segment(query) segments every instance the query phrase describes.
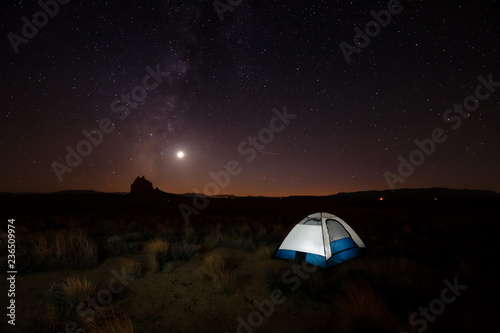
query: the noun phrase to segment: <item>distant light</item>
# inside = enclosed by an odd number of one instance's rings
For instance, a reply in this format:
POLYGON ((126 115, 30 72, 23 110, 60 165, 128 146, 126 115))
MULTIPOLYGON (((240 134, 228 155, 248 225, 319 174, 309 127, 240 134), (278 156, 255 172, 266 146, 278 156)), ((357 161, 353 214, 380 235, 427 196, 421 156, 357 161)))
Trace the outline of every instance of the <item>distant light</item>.
POLYGON ((184 152, 180 151, 177 153, 177 157, 181 159, 184 157, 184 152))
POLYGON ((381 197, 378 199, 381 201, 385 200, 381 197))
POLYGON ((435 200, 437 200, 436 196, 434 199, 435 200))

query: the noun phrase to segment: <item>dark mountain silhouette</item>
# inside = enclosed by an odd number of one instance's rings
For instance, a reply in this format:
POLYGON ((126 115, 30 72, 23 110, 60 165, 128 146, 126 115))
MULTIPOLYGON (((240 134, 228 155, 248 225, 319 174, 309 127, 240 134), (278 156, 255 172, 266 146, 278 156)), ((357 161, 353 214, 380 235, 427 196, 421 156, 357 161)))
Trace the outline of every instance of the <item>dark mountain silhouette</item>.
POLYGON ((30 211, 35 211, 46 214, 83 213, 111 213, 115 212, 126 213, 155 213, 168 212, 180 215, 179 205, 192 207, 197 210, 203 206, 199 211, 209 213, 221 212, 262 213, 282 213, 302 215, 316 211, 332 211, 337 209, 365 207, 382 208, 406 208, 417 207, 423 210, 429 210, 462 207, 466 209, 472 209, 497 207, 500 203, 500 194, 492 191, 436 188, 420 189, 400 189, 393 192, 389 190, 379 191, 368 191, 349 193, 340 193, 328 196, 259 197, 253 196, 242 197, 236 196, 210 197, 194 194, 179 195, 166 192, 153 188, 152 183, 143 177, 137 177, 131 187, 131 191, 127 196, 122 193, 107 193, 92 191, 64 191, 52 193, 0 193, 0 209, 15 214, 25 214, 28 206, 30 211))
POLYGON ((130 194, 135 195, 141 195, 154 193, 154 191, 153 184, 143 176, 141 177, 137 177, 131 186, 130 194))

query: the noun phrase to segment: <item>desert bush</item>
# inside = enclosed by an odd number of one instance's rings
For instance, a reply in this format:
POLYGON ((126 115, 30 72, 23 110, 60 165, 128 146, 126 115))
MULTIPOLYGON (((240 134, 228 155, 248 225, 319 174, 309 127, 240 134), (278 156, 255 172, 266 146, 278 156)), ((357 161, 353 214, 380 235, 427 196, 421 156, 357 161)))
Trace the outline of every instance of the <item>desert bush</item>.
POLYGON ((31 256, 34 266, 43 265, 50 257, 55 255, 55 251, 51 247, 55 244, 48 241, 47 235, 38 233, 28 237, 26 244, 26 249, 22 245, 20 248, 21 255, 22 254, 31 252, 32 256, 31 256))
POLYGON ((278 268, 272 268, 268 270, 265 274, 264 278, 266 283, 270 291, 277 289, 280 290, 284 293, 288 293, 292 291, 293 284, 283 282, 283 278, 287 272, 287 271, 291 271, 291 267, 290 263, 285 265, 278 268))
POLYGON ((256 255, 261 256, 259 257, 269 258, 273 255, 277 246, 263 244, 258 247, 256 251, 256 255))
POLYGON ((85 269, 97 266, 97 246, 93 240, 84 232, 79 229, 75 230, 65 230, 48 233, 37 233, 29 236, 20 243, 19 255, 29 255, 31 259, 30 265, 32 269, 39 270, 45 268, 56 268, 85 269))
POLYGON ((234 271, 235 266, 231 264, 231 260, 229 258, 225 258, 218 254, 208 254, 204 259, 204 269, 207 274, 212 277, 214 283, 218 291, 229 293, 236 291, 238 281, 236 273, 234 271))
POLYGON ((147 270, 147 266, 146 268, 143 263, 135 258, 129 257, 120 257, 119 260, 125 272, 125 274, 131 277, 136 278, 143 276, 146 270, 147 270))
POLYGON ((256 242, 262 241, 266 241, 268 237, 267 238, 268 233, 267 229, 265 225, 261 223, 255 223, 251 225, 251 226, 253 237, 256 242))
POLYGON ((51 284, 47 293, 47 298, 53 317, 59 314, 69 315, 81 302, 94 295, 96 290, 96 285, 91 281, 83 277, 70 277, 62 282, 55 282, 51 284))
POLYGON ((96 317, 89 320, 82 320, 75 315, 69 318, 66 314, 60 312, 60 309, 50 303, 42 317, 32 318, 42 332, 59 332, 66 331, 66 326, 70 321, 76 324, 77 328, 73 328, 71 332, 100 333, 133 333, 134 330, 132 322, 128 314, 123 311, 116 311, 111 307, 107 307, 96 313, 96 317))
POLYGON ((129 316, 125 311, 117 312, 112 308, 111 308, 104 311, 99 317, 92 321, 86 323, 83 331, 87 333, 133 333, 134 331, 133 325, 131 320, 129 316))
POLYGON ((94 316, 90 317, 84 317, 78 314, 76 310, 81 303, 96 296, 96 285, 91 281, 83 277, 69 277, 65 281, 52 283, 47 293, 47 302, 45 305, 45 310, 34 314, 29 318, 41 329, 47 332, 64 331, 67 324, 70 321, 74 322, 79 329, 78 330, 72 329, 76 332, 97 333, 124 333, 133 332, 133 328, 132 323, 128 315, 124 312, 117 312, 110 306, 100 308, 94 312, 94 316))
POLYGON ((428 281, 440 280, 430 276, 427 269, 403 257, 383 257, 366 255, 368 256, 344 262, 332 271, 333 280, 328 283, 324 293, 337 299, 335 303, 338 309, 338 315, 346 325, 342 329, 347 332, 364 331, 368 330, 378 332, 395 331, 399 330, 396 318, 406 318, 408 309, 417 307, 427 301, 431 295, 432 285, 428 285, 428 281))
POLYGON ((199 238, 199 235, 197 231, 191 226, 185 226, 183 230, 182 241, 188 243, 197 243, 199 238))
POLYGON ((343 263, 337 267, 334 273, 336 277, 337 283, 341 284, 345 281, 369 281, 371 286, 379 295, 383 295, 387 306, 392 311, 418 305, 425 301, 427 296, 432 294, 436 285, 435 281, 439 281, 440 277, 436 276, 434 272, 427 267, 401 256, 397 257, 380 257, 367 255, 367 256, 343 263))
POLYGON ((399 331, 400 328, 395 319, 388 309, 383 298, 378 294, 366 280, 359 280, 355 281, 346 281, 343 285, 343 295, 336 302, 335 312, 344 327, 338 328, 342 331, 351 332, 380 332, 399 331))
POLYGON ((298 289, 305 291, 311 298, 317 298, 321 296, 330 289, 328 281, 329 272, 327 270, 307 264, 309 267, 307 272, 303 269, 300 261, 284 261, 282 262, 278 262, 266 271, 264 275, 265 282, 270 291, 277 289, 287 294, 298 289), (299 278, 299 280, 291 279, 291 277, 299 278))
POLYGON ((186 261, 190 259, 196 252, 198 252, 201 246, 199 245, 193 244, 183 241, 184 242, 180 242, 172 244, 169 248, 168 254, 168 258, 171 260, 178 261, 186 261))
POLYGON ((144 255, 145 264, 149 271, 156 272, 160 271, 163 266, 168 259, 169 244, 165 241, 161 239, 154 239, 147 242, 144 247, 143 251, 144 255))
POLYGON ((275 223, 277 224, 274 224, 270 227, 272 230, 268 232, 268 238, 269 242, 278 243, 280 243, 283 239, 287 232, 287 228, 284 225, 280 223, 275 223))
POLYGON ((206 241, 211 249, 222 247, 236 249, 242 249, 246 251, 253 252, 255 251, 255 246, 252 232, 247 223, 238 223, 235 221, 232 223, 228 222, 226 223, 218 222, 211 234, 207 236, 206 241))
POLYGON ((67 310, 51 303, 46 305, 45 311, 41 311, 40 313, 31 313, 27 319, 31 322, 35 324, 42 329, 42 332, 56 332, 65 325, 68 317, 67 310))
POLYGON ((112 236, 108 237, 106 241, 106 247, 107 249, 111 254, 118 255, 126 251, 127 247, 126 242, 122 237, 115 235, 112 236))
POLYGON ((313 297, 320 297, 325 295, 326 291, 332 287, 328 282, 328 272, 323 269, 318 269, 312 273, 308 273, 308 277, 306 280, 307 290, 309 294, 313 297))
POLYGON ((105 230, 109 234, 119 233, 126 222, 122 220, 123 221, 119 221, 115 219, 104 218, 98 223, 101 230, 105 230))

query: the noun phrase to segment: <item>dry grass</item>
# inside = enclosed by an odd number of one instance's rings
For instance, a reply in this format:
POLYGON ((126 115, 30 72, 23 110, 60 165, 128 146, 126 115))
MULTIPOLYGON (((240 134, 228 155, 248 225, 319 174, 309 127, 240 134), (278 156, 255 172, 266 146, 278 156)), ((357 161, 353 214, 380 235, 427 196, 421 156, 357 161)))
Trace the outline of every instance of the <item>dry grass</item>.
POLYGON ((256 253, 259 257, 263 257, 263 259, 269 259, 274 253, 277 246, 271 245, 265 245, 263 244, 257 248, 256 253))
POLYGON ((285 264, 278 267, 274 267, 268 270, 265 274, 264 278, 267 285, 270 291, 277 289, 285 293, 289 293, 293 290, 291 288, 293 284, 283 282, 283 277, 291 271, 291 264, 285 261, 285 264))
POLYGON ((70 277, 62 282, 55 282, 51 284, 47 293, 47 297, 49 304, 49 314, 51 314, 52 318, 60 314, 69 315, 75 310, 77 306, 88 298, 94 296, 96 291, 96 285, 91 281, 83 277, 70 277))
POLYGON ((175 261, 188 261, 194 254, 198 252, 201 246, 199 245, 189 243, 185 241, 181 242, 175 243, 170 246, 168 254, 168 258, 175 261))
POLYGON ((361 331, 381 332, 398 331, 399 328, 397 322, 387 308, 384 299, 378 294, 374 290, 366 281, 349 281, 344 284, 344 296, 337 300, 336 305, 336 314, 340 322, 345 326, 340 329, 347 332, 363 332, 361 331))
POLYGON ((328 287, 324 288, 325 293, 331 297, 335 305, 337 320, 342 324, 341 331, 350 332, 361 332, 365 331, 378 332, 398 331, 402 330, 401 323, 407 322, 407 314, 408 306, 413 304, 417 306, 428 298, 424 295, 430 290, 425 281, 436 279, 430 278, 429 272, 423 267, 402 257, 377 257, 367 256, 343 263, 330 272, 333 279, 326 280, 328 287))
POLYGON ((124 269, 126 275, 134 278, 142 277, 144 274, 146 269, 143 265, 137 258, 125 257, 121 257, 120 256, 119 261, 121 265, 124 269))
POLYGON ((81 332, 92 333, 126 333, 133 332, 133 326, 130 317, 124 312, 117 312, 110 306, 107 307, 99 305, 99 310, 95 310, 94 314, 90 317, 84 317, 78 314, 77 308, 83 302, 90 298, 91 300, 96 294, 96 286, 93 282, 81 277, 71 277, 62 282, 56 282, 51 285, 47 294, 47 302, 45 310, 43 313, 34 314, 29 320, 38 321, 39 327, 50 332, 63 331, 68 322, 74 322, 81 330, 81 332))
POLYGON ((182 240, 187 243, 197 243, 198 241, 199 235, 197 231, 191 226, 184 226, 182 240))
POLYGON ((124 312, 117 312, 111 308, 98 318, 86 324, 85 327, 84 332, 89 333, 133 333, 134 331, 133 325, 131 320, 128 314, 124 312))
POLYGON ((169 244, 162 239, 154 239, 147 242, 144 247, 143 251, 144 255, 145 264, 148 270, 152 272, 156 272, 160 271, 164 264, 167 260, 168 256, 169 244))
POLYGON ((255 252, 255 247, 254 240, 252 231, 247 223, 239 223, 236 221, 223 223, 219 221, 211 233, 211 234, 206 237, 205 242, 211 249, 223 247, 234 249, 241 249, 250 252, 255 252))
POLYGON ((311 297, 319 297, 324 296, 326 291, 332 288, 332 285, 328 283, 328 272, 322 269, 318 269, 312 273, 308 273, 308 277, 306 281, 307 289, 308 292, 311 297))
POLYGON ((56 268, 85 269, 97 266, 97 245, 83 230, 77 229, 75 230, 66 230, 47 233, 39 233, 29 236, 20 247, 20 255, 27 254, 31 257, 31 268, 35 270, 40 270, 44 268, 56 268))
POLYGON ((27 319, 33 322, 38 324, 39 327, 47 330, 51 332, 58 331, 59 328, 64 327, 66 321, 67 316, 66 309, 63 309, 58 306, 54 304, 47 304, 45 312, 32 314, 27 319))
POLYGON ((206 273, 211 276, 215 285, 217 290, 223 292, 227 293, 231 293, 235 291, 237 287, 238 281, 236 273, 234 272, 234 268, 231 264, 229 258, 225 258, 218 254, 208 254, 204 259, 204 263, 203 267, 206 273))
POLYGON ((127 246, 126 242, 122 237, 115 235, 108 237, 106 241, 106 247, 109 252, 114 255, 118 255, 126 251, 127 250, 127 246))

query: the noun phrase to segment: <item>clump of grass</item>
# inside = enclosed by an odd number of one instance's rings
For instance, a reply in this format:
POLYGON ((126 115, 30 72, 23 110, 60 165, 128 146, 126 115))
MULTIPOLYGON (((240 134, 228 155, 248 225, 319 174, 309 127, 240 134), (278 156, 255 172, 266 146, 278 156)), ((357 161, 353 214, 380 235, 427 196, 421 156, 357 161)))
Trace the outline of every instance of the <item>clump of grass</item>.
POLYGON ((55 232, 55 255, 58 262, 67 267, 82 269, 90 268, 96 266, 97 262, 97 246, 94 241, 92 241, 86 233, 79 229, 75 230, 55 232))
POLYGON ((63 281, 52 283, 47 294, 47 301, 46 308, 42 315, 38 314, 36 318, 31 318, 38 320, 39 326, 50 332, 57 331, 64 331, 68 321, 73 321, 81 330, 74 330, 89 333, 133 333, 133 326, 129 316, 124 312, 116 312, 111 306, 107 307, 101 307, 99 311, 95 310, 95 316, 84 318, 77 313, 77 308, 81 303, 93 298, 96 294, 96 285, 91 281, 83 277, 70 277, 63 281))
POLYGON ((27 311, 25 320, 32 322, 38 328, 40 332, 56 332, 65 331, 65 327, 70 320, 78 324, 81 321, 76 312, 79 305, 86 300, 95 296, 96 285, 91 281, 83 277, 70 277, 63 281, 54 282, 50 285, 46 295, 46 302, 27 311))
POLYGON ((366 331, 379 332, 398 331, 399 327, 395 319, 388 309, 384 300, 373 288, 366 280, 359 280, 355 281, 348 281, 343 284, 344 296, 339 298, 336 303, 336 313, 339 318, 341 323, 345 326, 342 331, 353 332, 359 332, 366 331))
POLYGON ((262 244, 264 245, 259 246, 256 251, 256 255, 266 258, 271 258, 271 257, 274 253, 276 246, 272 245, 268 245, 262 244))
POLYGON ((31 259, 32 258, 33 265, 38 266, 43 265, 47 261, 48 261, 51 256, 53 256, 55 251, 51 248, 52 244, 48 240, 46 234, 37 233, 29 237, 26 245, 26 249, 22 249, 21 252, 32 253, 31 259))
POLYGON ((67 309, 64 309, 56 305, 51 303, 52 304, 47 304, 45 312, 37 313, 32 315, 28 318, 31 322, 36 323, 38 327, 43 328, 50 332, 58 331, 59 328, 64 327, 65 323, 67 320, 67 309))
POLYGON ((319 297, 324 296, 325 292, 330 286, 328 283, 328 276, 327 272, 322 269, 318 269, 312 273, 308 273, 308 277, 306 281, 307 289, 309 294, 313 297, 319 297))
POLYGON ((197 231, 191 226, 185 226, 184 229, 184 233, 182 236, 183 241, 189 243, 197 243, 198 241, 199 235, 197 231))
POLYGON ((78 229, 74 230, 66 230, 47 233, 39 233, 29 236, 20 249, 20 254, 29 254, 31 258, 31 268, 38 270, 45 268, 85 269, 97 266, 97 257, 98 253, 96 244, 84 231, 78 229))
POLYGON ((310 298, 322 298, 332 287, 331 283, 329 283, 329 272, 325 269, 297 261, 283 261, 278 265, 274 265, 265 272, 264 276, 265 282, 270 291, 277 289, 286 294, 297 291, 299 289, 307 293, 310 298), (303 264, 308 266, 307 271, 303 268, 303 264))
POLYGON ((145 272, 145 268, 142 263, 135 258, 125 257, 120 257, 119 259, 120 263, 124 269, 126 275, 131 276, 129 277, 137 278, 143 276, 145 272))
POLYGON ((201 246, 199 245, 193 244, 183 241, 184 242, 180 242, 172 244, 169 249, 168 255, 169 259, 176 261, 187 261, 197 252, 198 252, 201 246))
POLYGON ((79 304, 95 294, 96 286, 93 282, 83 277, 70 277, 62 282, 55 282, 51 284, 47 293, 47 296, 49 304, 50 313, 55 314, 53 315, 62 314, 69 315, 79 304))
POLYGON ((277 268, 273 268, 269 270, 265 273, 265 281, 267 285, 270 290, 274 290, 276 289, 280 290, 284 293, 290 293, 295 284, 290 282, 286 283, 284 281, 286 277, 291 271, 291 265, 287 265, 277 268))
POLYGON ((227 293, 231 293, 235 291, 237 287, 238 281, 236 273, 234 271, 234 266, 230 262, 229 258, 224 258, 218 254, 208 254, 204 259, 204 269, 207 274, 212 277, 212 278, 217 290, 223 292, 227 293))
POLYGON ((85 328, 83 331, 87 333, 133 333, 134 331, 133 325, 131 320, 129 316, 126 312, 117 312, 111 308, 110 310, 106 311, 98 318, 85 324, 85 328))
POLYGON ((233 223, 224 223, 218 222, 211 234, 207 236, 206 242, 210 248, 218 248, 222 247, 236 249, 242 249, 246 251, 253 252, 255 251, 255 246, 252 232, 247 223, 238 223, 237 221, 233 221, 233 223))
POLYGON ((275 223, 277 224, 273 224, 271 228, 272 230, 268 232, 268 241, 274 243, 280 243, 286 233, 287 229, 282 223, 275 223))
POLYGON ((268 232, 266 227, 264 224, 260 223, 254 223, 256 224, 252 224, 252 231, 253 237, 256 242, 263 241, 267 241, 268 232))
POLYGON ((106 247, 111 254, 118 255, 126 251, 126 242, 123 238, 116 235, 112 236, 108 237, 106 241, 106 247))
POLYGON ((169 244, 165 241, 161 239, 154 239, 149 241, 145 245, 143 250, 145 259, 145 263, 148 270, 152 272, 159 272, 167 260, 168 256, 169 244))

